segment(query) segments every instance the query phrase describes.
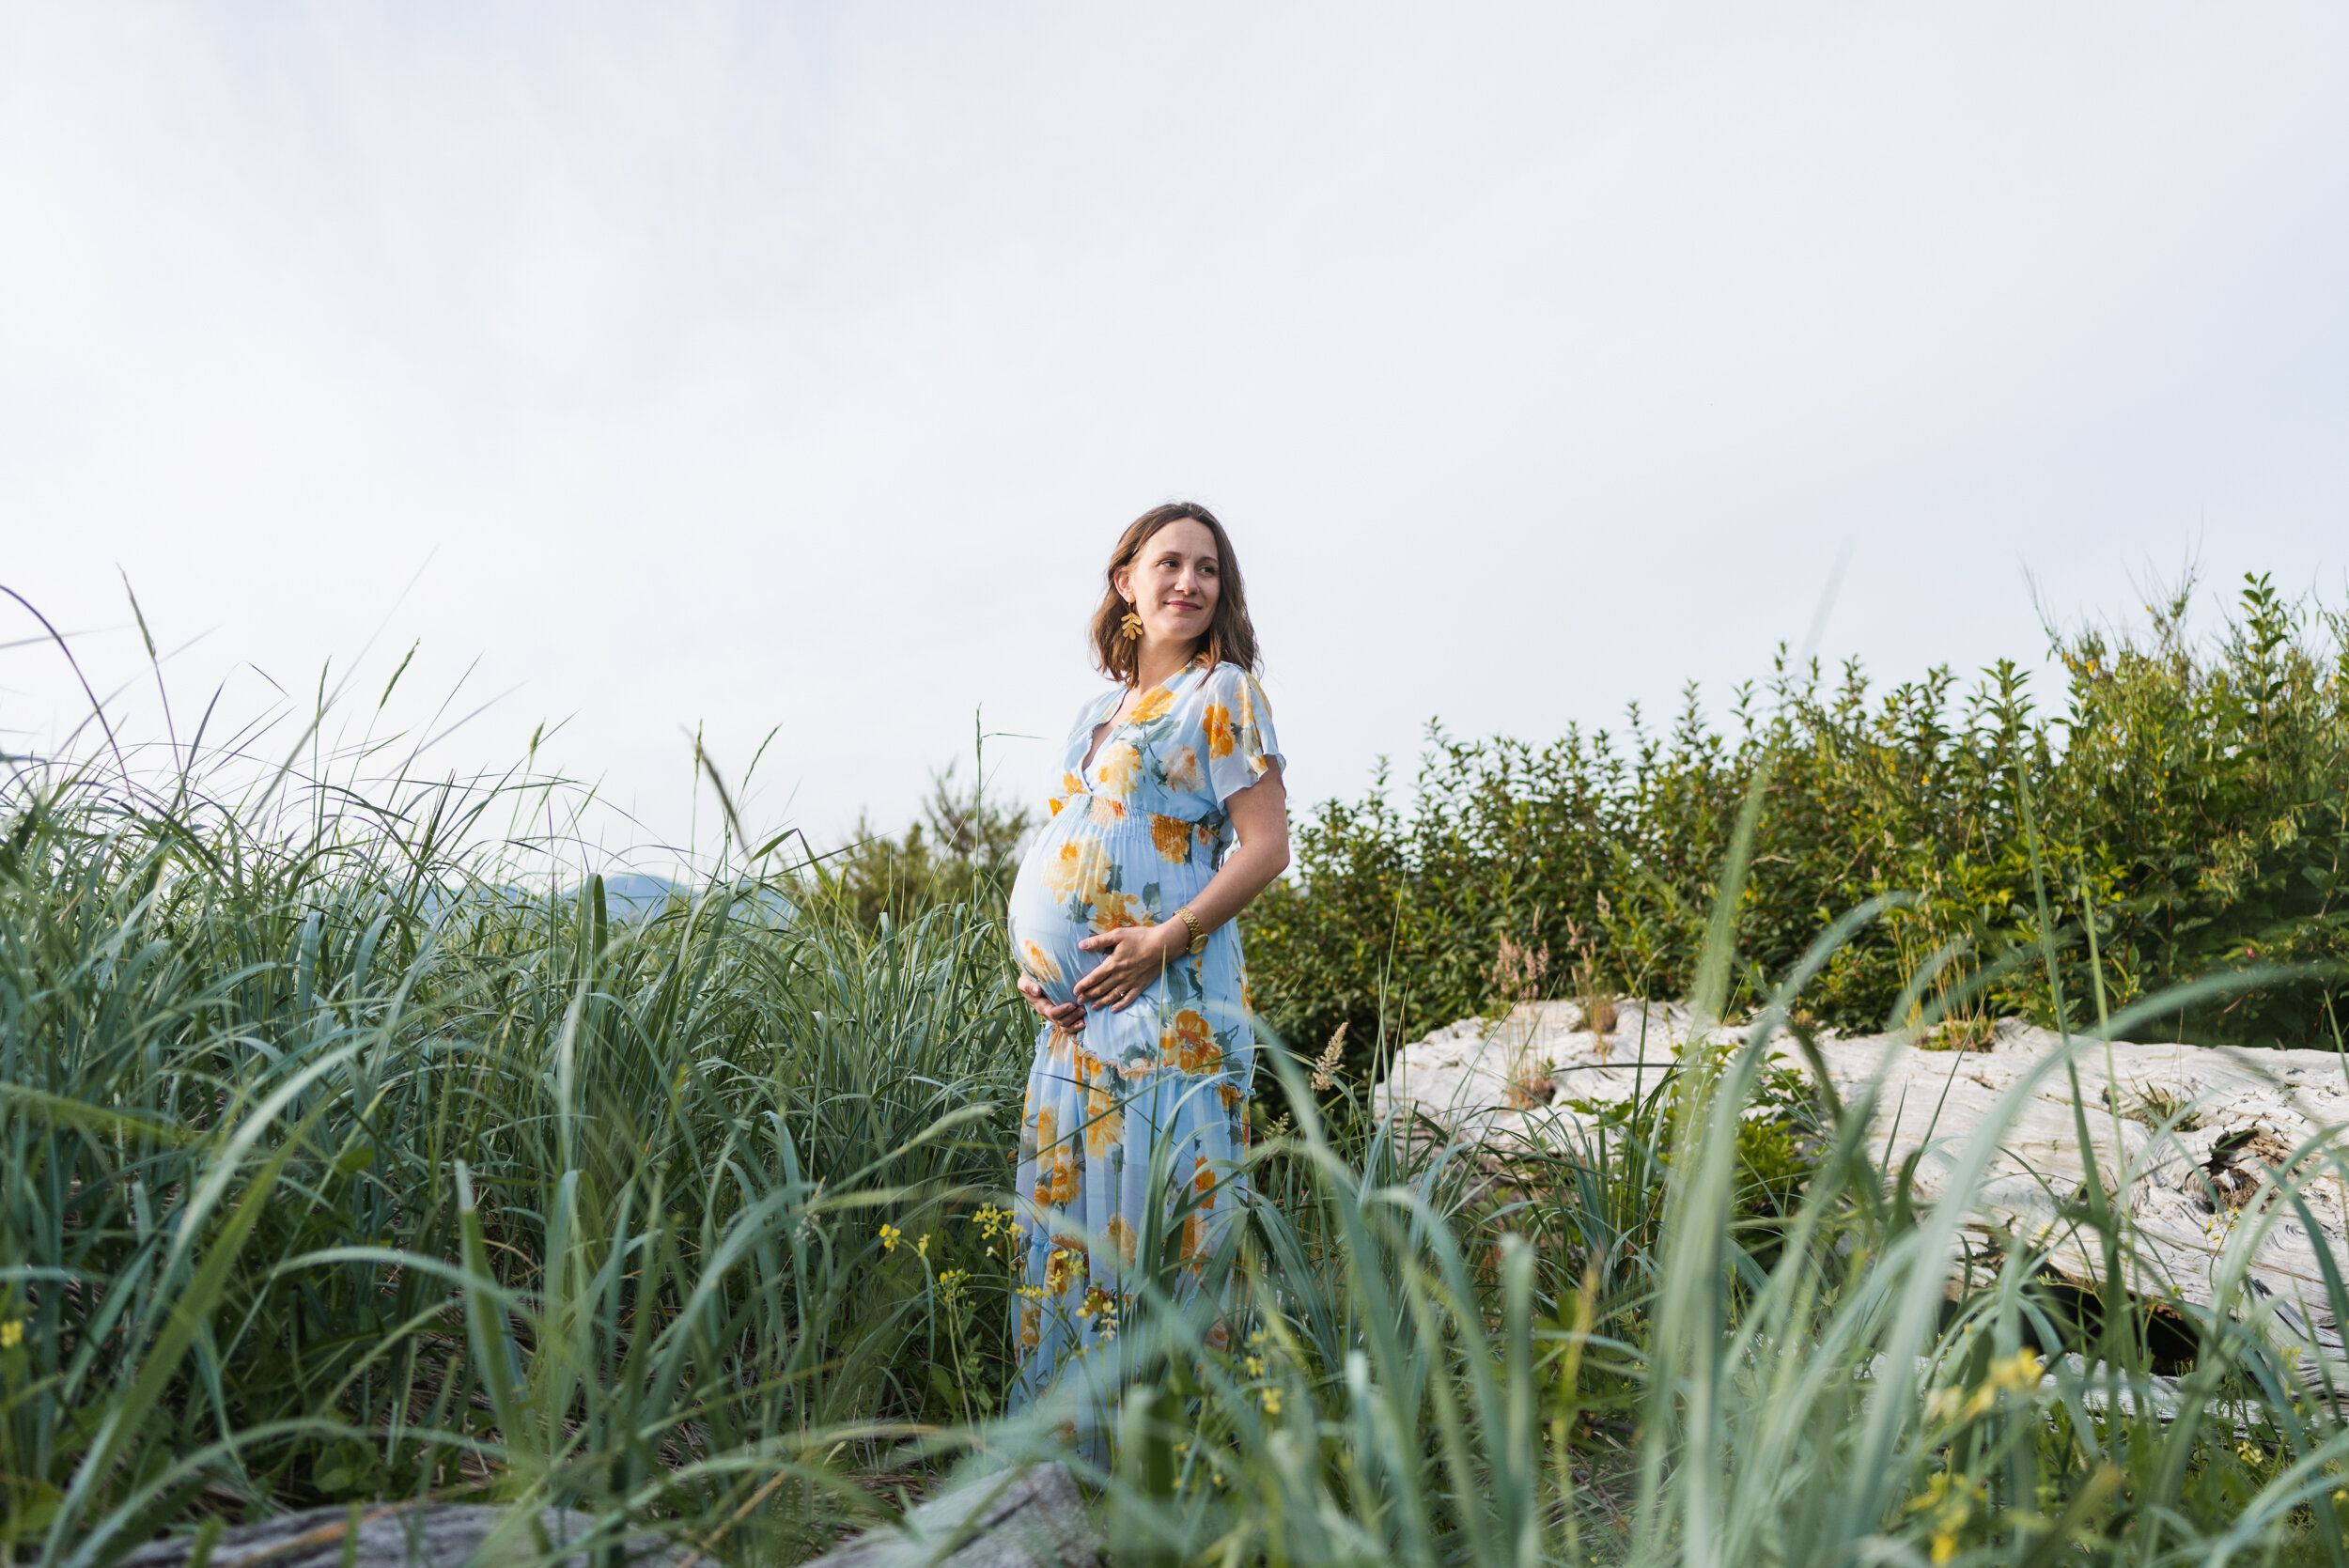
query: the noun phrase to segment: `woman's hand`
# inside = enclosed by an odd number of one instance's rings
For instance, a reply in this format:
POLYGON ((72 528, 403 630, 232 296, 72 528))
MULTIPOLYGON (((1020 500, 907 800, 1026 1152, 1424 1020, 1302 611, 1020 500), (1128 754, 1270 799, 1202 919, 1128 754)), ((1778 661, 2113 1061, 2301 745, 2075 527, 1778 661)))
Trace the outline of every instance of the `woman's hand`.
POLYGON ((1053 1003, 1049 999, 1039 984, 1030 976, 1023 974, 1019 978, 1019 988, 1029 1003, 1046 1021, 1071 1032, 1080 1031, 1083 1028, 1083 1007, 1076 1002, 1053 1003))
POLYGON ((1120 1011, 1160 977, 1169 962, 1188 946, 1190 928, 1178 920, 1157 925, 1124 927, 1084 939, 1077 945, 1082 950, 1107 954, 1098 965, 1076 984, 1075 992, 1084 1005, 1120 1011))

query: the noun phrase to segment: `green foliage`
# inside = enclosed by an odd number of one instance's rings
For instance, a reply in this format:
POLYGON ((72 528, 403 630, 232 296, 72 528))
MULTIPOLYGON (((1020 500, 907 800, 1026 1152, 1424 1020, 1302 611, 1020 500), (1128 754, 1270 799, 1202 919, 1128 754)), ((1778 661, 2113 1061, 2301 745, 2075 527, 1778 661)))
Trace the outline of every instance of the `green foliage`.
MULTIPOLYGON (((1622 991, 1669 997, 1690 988, 1739 801, 1758 776, 1766 783, 1750 872, 1734 910, 1740 971, 1731 1004, 1750 1007, 1819 929, 1872 895, 1902 893, 1905 906, 1836 955, 1805 1005, 1825 1023, 1880 1029, 1909 976, 1952 955, 1927 995, 1949 995, 1983 973, 1973 1017, 2014 1011, 2049 1021, 2020 792, 2035 800, 2064 959, 2084 959, 2092 924, 2111 1007, 2217 969, 2349 959, 2349 646, 2341 614, 2288 606, 2263 578, 2249 581, 2216 645, 2198 648, 2183 633, 2184 593, 2159 607, 2148 641, 2088 630, 2059 642, 2069 690, 2061 714, 2040 717, 2018 668, 2001 661, 1961 699, 1946 668, 1876 696, 1855 662, 1832 684, 1781 663, 1765 693, 1740 687, 1724 730, 1708 726, 1692 690, 1669 734, 1650 732, 1635 708, 1627 737, 1573 731, 1548 746, 1432 736, 1409 812, 1392 802, 1385 778, 1362 800, 1324 804, 1296 831, 1298 879, 1270 890, 1249 919, 1250 954, 1260 1006, 1293 1039, 1324 1040, 1342 1021, 1365 1053, 1489 1006, 1502 940, 1589 967, 1622 991)), ((2162 1020, 2184 1038, 2294 1046, 2333 1042, 2337 985, 2321 981, 2226 1000, 2162 1020)))
MULTIPOLYGON (((650 1524, 728 1565, 795 1562, 889 1510, 882 1497, 1066 1450, 1076 1379, 1034 1412, 1006 1416, 1009 1177, 1032 1030, 985 908, 941 902, 906 917, 738 863, 639 924, 614 920, 599 884, 533 892, 500 848, 546 814, 545 791, 358 782, 217 798, 189 765, 160 782, 69 767, 15 773, 0 807, 0 1535, 12 1560, 102 1568, 157 1530, 297 1505, 429 1495, 570 1503, 618 1529, 650 1524)), ((1121 1389, 1106 1464, 1079 1463, 1131 1561, 1495 1568, 1522 1565, 2347 1561, 2341 1523, 2349 1456, 2339 1357, 2242 1278, 2244 1258, 2308 1181, 2349 1179, 2349 1161, 2325 1151, 2237 1213, 2201 1303, 2170 1295, 2134 1262, 2135 1233, 2095 1170, 2046 1234, 1999 1236, 1949 1299, 1968 1196, 2006 1115, 2061 1082, 2054 1063, 1952 1151, 1945 1203, 1925 1207, 1871 1156, 1872 1095, 1839 1103, 1769 1062, 1773 1039, 1884 969, 1920 985, 1919 1024, 1940 1027, 1961 1003, 1922 967, 1935 903, 1828 931, 1766 909, 1775 860, 1806 844, 1798 747, 1759 792, 1746 788, 1772 718, 1733 746, 1688 726, 1644 762, 1585 747, 1592 779, 1633 779, 1729 849, 1567 839, 1604 879, 1556 933, 1569 962, 1625 964, 1719 1017, 1735 986, 1761 1003, 1749 1035, 1699 1042, 1630 1109, 1558 1124, 1514 1158, 1453 1147, 1370 1112, 1351 1074, 1324 1103, 1278 1054, 1296 1124, 1249 1155, 1255 1201, 1195 1289, 1174 1292, 1175 1265, 1138 1276, 1101 1371, 1121 1389), (2053 1248, 2081 1247, 2151 1300, 2091 1313, 2047 1280, 2053 1248), (2191 1329, 2191 1370, 2172 1382, 2155 1374, 2144 1307, 2191 1329)), ((2121 877, 2061 826, 2012 865, 2005 921, 2039 877, 2093 893, 2104 952, 2146 952, 2121 877)), ((2009 693, 1983 723, 2022 763, 1968 799, 2076 826, 2083 809, 2052 797, 2066 756, 2009 693)), ((2206 810, 2273 824, 2278 795, 2326 774, 2322 747, 2283 739, 2292 666, 2277 645, 2266 781, 2206 810)), ((2252 903, 2279 854, 2319 835, 2313 811, 2252 833, 2220 897, 2252 903)), ((2223 982, 2120 1006, 2113 1034, 2157 1017, 2259 1017, 2223 982)), ((1417 823, 1360 853, 1485 874, 1475 833, 1419 842, 1417 823)), ((1545 846, 1516 775, 1452 811, 1545 846)), ((1401 999, 1412 949, 1362 937, 1366 994, 1401 999)), ((1436 970, 1470 992, 1542 972, 1519 952, 1436 970)), ((1849 799, 1870 812, 1941 796, 1852 765, 1849 799)), ((1866 709, 1848 721, 1894 779, 1905 752, 1866 709)), ((2136 996, 2150 968, 2064 970, 2107 994, 2136 996)), ((2293 1308, 2338 1327, 2349 1296, 2331 1276, 2293 1308)), ((2305 921, 2287 877, 2261 919, 2305 921)), ((1490 911, 1472 889, 1408 910, 1490 911)), ((1548 884, 1530 876, 1510 893, 1538 914, 1548 884)), ((1914 747, 1970 779, 1953 743, 1914 747)))
POLYGON ((834 902, 863 925, 877 925, 884 916, 900 923, 946 905, 1000 903, 1017 873, 1019 856, 1034 822, 1026 807, 1008 807, 987 791, 983 777, 965 788, 957 784, 955 764, 932 777, 931 794, 923 805, 922 817, 896 839, 874 832, 862 817, 848 846, 811 866, 805 878, 815 900, 834 902))
POLYGON ((470 843, 505 799, 438 784, 368 794, 343 781, 282 815, 145 793, 127 781, 22 776, 8 801, 0 894, 0 1539, 14 1556, 113 1555, 177 1518, 420 1493, 528 1496, 619 1516, 718 1520, 779 1474, 738 1544, 829 1540, 830 1476, 917 1424, 985 1413, 1005 1383, 1006 1256, 972 1215, 1003 1182, 1028 1027, 1006 995, 999 933, 961 906, 876 932, 746 876, 724 876, 639 924, 612 919, 597 877, 572 893, 526 893, 470 843))

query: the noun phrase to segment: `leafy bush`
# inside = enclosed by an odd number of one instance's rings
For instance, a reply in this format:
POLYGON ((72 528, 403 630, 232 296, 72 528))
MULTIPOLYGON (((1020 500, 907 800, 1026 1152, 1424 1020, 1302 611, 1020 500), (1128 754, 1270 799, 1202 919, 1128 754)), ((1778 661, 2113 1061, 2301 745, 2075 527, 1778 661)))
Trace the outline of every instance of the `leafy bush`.
POLYGON ((899 924, 944 905, 1000 903, 1016 875, 1019 858, 1034 822, 1027 807, 1006 805, 987 791, 983 776, 966 788, 957 784, 955 764, 934 776, 919 819, 896 838, 876 833, 862 816, 848 845, 809 866, 805 879, 818 898, 835 903, 862 925, 874 926, 885 916, 899 924))
MULTIPOLYGON (((1750 877, 1734 911, 1739 970, 1731 1004, 1750 1006, 1818 930, 1869 896, 1899 892, 1907 905, 1838 954, 1806 1004, 1824 1023, 1881 1028, 1907 977, 1949 954, 1932 994, 1952 994, 1979 976, 1973 1009, 2049 1017, 2051 989, 2037 954, 2034 838, 2055 911, 2061 961, 2099 957, 2108 1009, 2217 968, 2349 959, 2349 644, 2341 613, 2289 604, 2261 577, 2248 580, 2222 635, 2199 646, 2185 634, 2186 591, 2158 606, 2147 638, 2090 629, 2057 640, 2068 691, 2060 713, 2038 713, 2023 672, 2002 660, 1962 696, 1948 668, 1876 695, 1856 661, 1835 680, 1781 662, 1765 691, 1738 687, 1724 728, 1708 724, 1693 688, 1668 733, 1652 732, 1635 707, 1626 736, 1572 730, 1555 742, 1461 741, 1433 728, 1409 811, 1392 801, 1385 774, 1366 796, 1319 806, 1296 832, 1298 878, 1269 891, 1251 914, 1248 939, 1260 1007, 1291 1040, 1318 1041, 1346 1022, 1358 1048, 1392 1047, 1491 1002, 1502 942, 1547 955, 1554 986, 1676 996, 1691 986, 1732 826, 1750 789, 1762 792, 1750 877)), ((2335 1040, 2338 983, 2323 978, 2181 1012, 2162 1021, 2187 1039, 2296 1045, 2335 1040)))

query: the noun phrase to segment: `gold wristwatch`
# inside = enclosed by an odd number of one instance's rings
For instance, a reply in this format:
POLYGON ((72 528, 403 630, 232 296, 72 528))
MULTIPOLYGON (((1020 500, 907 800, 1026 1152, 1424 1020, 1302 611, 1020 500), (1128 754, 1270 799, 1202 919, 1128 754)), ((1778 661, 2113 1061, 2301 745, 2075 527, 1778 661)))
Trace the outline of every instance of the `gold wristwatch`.
POLYGON ((1187 955, 1195 955, 1204 951, 1207 941, 1207 932, 1187 904, 1174 911, 1190 929, 1191 936, 1187 951, 1187 955))

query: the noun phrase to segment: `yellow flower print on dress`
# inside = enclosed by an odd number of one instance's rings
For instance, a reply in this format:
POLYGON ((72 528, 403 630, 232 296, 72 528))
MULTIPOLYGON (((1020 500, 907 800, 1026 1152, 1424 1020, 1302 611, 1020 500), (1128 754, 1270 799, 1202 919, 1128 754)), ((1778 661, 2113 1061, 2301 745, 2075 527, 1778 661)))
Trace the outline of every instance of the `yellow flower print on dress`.
POLYGON ((1230 711, 1220 703, 1209 702, 1204 707, 1203 723, 1208 741, 1209 759, 1219 759, 1232 755, 1235 741, 1230 711))
MULTIPOLYGON (((1104 1299, 1155 1222, 1142 1182, 1128 1183, 1148 1105, 1150 1143, 1162 1137, 1184 1152, 1175 1167, 1185 1182, 1196 1181, 1195 1158, 1206 1158, 1235 1191, 1181 1191, 1195 1209, 1169 1240, 1196 1265, 1220 1247, 1248 1180, 1238 1168, 1252 1134, 1246 1094, 1257 1037, 1242 1006, 1243 935, 1226 926, 1202 954, 1171 959, 1169 979, 1127 1009, 1088 1008, 1082 1035, 1039 1029, 1014 1189, 1036 1223, 1081 1224, 1096 1240, 1053 1257, 1049 1228, 1024 1242, 1011 1335, 1020 1364, 1013 1404, 1025 1408, 1112 1330, 1100 1311, 1085 1318, 1075 1310, 1093 1292, 1104 1299)), ((1106 930, 1164 924, 1169 912, 1198 897, 1235 840, 1227 801, 1263 777, 1258 759, 1282 759, 1266 696, 1237 666, 1201 662, 1145 691, 1098 690, 1076 715, 1048 777, 1066 809, 1045 822, 1027 852, 1006 908, 1010 952, 1024 973, 1042 972, 1027 943, 1061 972, 1054 995, 1101 958, 1079 944, 1106 930)))
POLYGON ((1075 772, 1064 772, 1059 790, 1047 798, 1050 814, 1056 816, 1070 799, 1083 791, 1082 780, 1075 772))
POLYGON ((1049 1206, 1065 1206, 1074 1202, 1078 1191, 1078 1173, 1073 1150, 1059 1139, 1057 1117, 1053 1107, 1048 1105, 1039 1111, 1037 1121, 1037 1177, 1034 1192, 1034 1202, 1049 1206))
POLYGON ((1117 741, 1104 747, 1096 769, 1102 792, 1109 798, 1121 802, 1130 798, 1141 774, 1142 763, 1140 753, 1128 742, 1117 741))
POLYGON ((1193 1188, 1198 1197, 1197 1204, 1185 1216, 1179 1259, 1194 1272, 1204 1265, 1208 1249, 1207 1226, 1215 1203, 1217 1180, 1206 1158, 1198 1157, 1194 1164, 1193 1188))
POLYGON ((1161 859, 1170 863, 1182 863, 1190 859, 1191 839, 1191 824, 1183 818, 1154 815, 1150 818, 1154 844, 1161 859))
POLYGON ((1088 1157, 1099 1158, 1123 1141, 1125 1117, 1116 1092, 1116 1079, 1097 1058, 1081 1050, 1076 1059, 1076 1077, 1086 1088, 1084 1141, 1088 1157))
POLYGON ((1060 967, 1034 939, 1022 942, 1021 954, 1024 967, 1031 977, 1044 984, 1057 984, 1065 978, 1060 967))
POLYGON ((1175 750, 1166 760, 1165 767, 1166 781, 1169 787, 1179 792, 1194 791, 1200 787, 1199 763, 1196 749, 1187 745, 1175 750))
POLYGON ((1193 1008, 1182 1008, 1175 1013, 1172 1028, 1162 1039, 1162 1053, 1168 1065, 1178 1065, 1183 1072, 1195 1074, 1219 1071, 1221 1063, 1221 1049, 1206 1018, 1193 1008))
POLYGON ((1112 860, 1107 846, 1097 840, 1072 838, 1063 843, 1055 853, 1047 858, 1040 869, 1044 883, 1056 902, 1063 902, 1074 897, 1088 900, 1105 880, 1112 860))
POLYGON ((1094 932, 1098 933, 1133 926, 1143 926, 1154 924, 1132 894, 1105 890, 1096 893, 1093 901, 1094 912, 1091 924, 1094 932))
POLYGON ((1105 1228, 1104 1237, 1116 1250, 1125 1265, 1130 1267, 1137 1260, 1138 1235, 1133 1226, 1127 1221, 1123 1215, 1113 1215, 1105 1228))

